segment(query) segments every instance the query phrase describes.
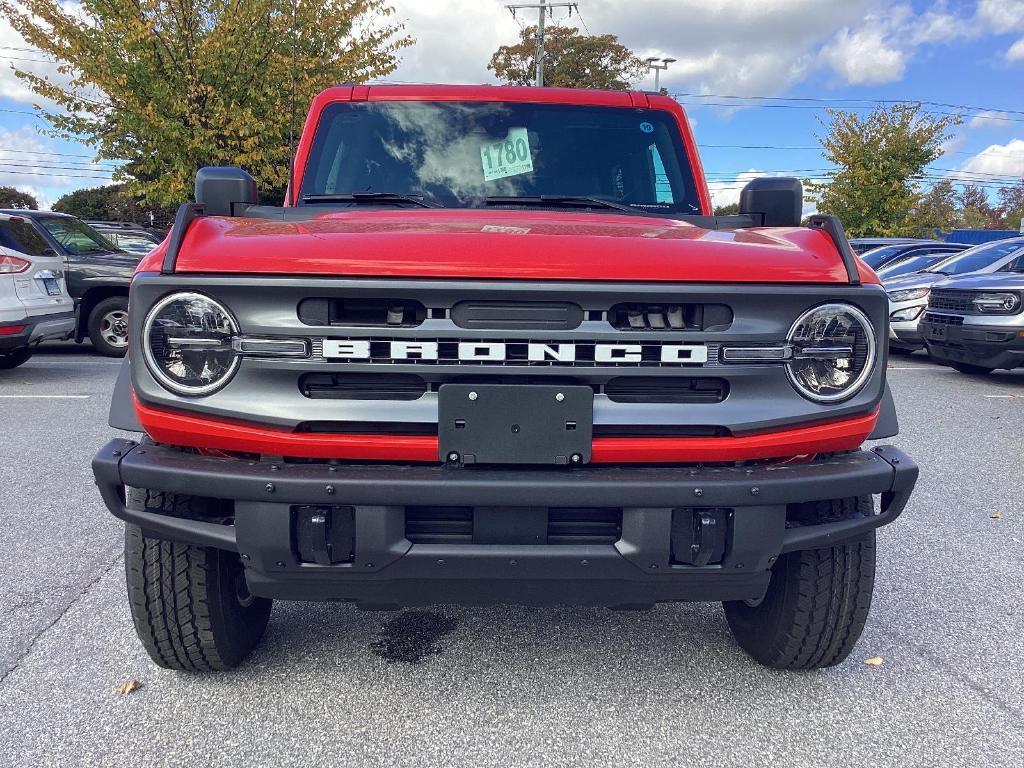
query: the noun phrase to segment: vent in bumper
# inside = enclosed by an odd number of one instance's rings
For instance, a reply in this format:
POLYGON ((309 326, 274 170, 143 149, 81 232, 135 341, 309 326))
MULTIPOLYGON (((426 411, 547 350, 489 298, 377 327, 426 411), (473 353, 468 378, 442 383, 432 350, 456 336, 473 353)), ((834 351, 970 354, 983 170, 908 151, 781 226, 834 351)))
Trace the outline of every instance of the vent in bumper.
POLYGON ((619 403, 718 403, 723 401, 729 392, 728 382, 722 378, 702 377, 634 377, 615 377, 604 385, 604 393, 611 401, 619 403))
POLYGON ((622 510, 615 508, 531 508, 417 507, 406 507, 405 520, 405 537, 414 544, 499 544, 598 545, 612 544, 621 538, 622 510))
POLYGON ((551 508, 548 512, 547 541, 549 545, 584 544, 612 544, 621 538, 622 510, 611 508, 551 508))
POLYGON ((419 399, 427 390, 427 384, 423 378, 415 374, 355 373, 345 374, 311 373, 301 376, 299 384, 300 390, 305 397, 313 399, 376 400, 390 400, 407 401, 419 399))
POLYGON ((298 316, 301 322, 307 325, 314 326, 380 327, 414 327, 422 324, 427 315, 426 307, 419 302, 405 299, 382 298, 310 298, 302 300, 298 306, 298 316))

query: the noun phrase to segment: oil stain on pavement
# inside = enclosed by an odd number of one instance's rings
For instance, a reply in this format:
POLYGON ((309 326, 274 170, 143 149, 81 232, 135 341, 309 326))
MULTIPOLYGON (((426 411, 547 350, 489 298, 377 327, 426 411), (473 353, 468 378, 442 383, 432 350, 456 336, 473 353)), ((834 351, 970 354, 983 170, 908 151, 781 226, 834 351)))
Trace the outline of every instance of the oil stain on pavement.
POLYGON ((404 613, 384 624, 381 637, 371 645, 374 653, 389 662, 420 663, 429 656, 441 653, 441 648, 437 646, 437 641, 454 630, 458 624, 457 620, 432 612, 409 611, 404 613))

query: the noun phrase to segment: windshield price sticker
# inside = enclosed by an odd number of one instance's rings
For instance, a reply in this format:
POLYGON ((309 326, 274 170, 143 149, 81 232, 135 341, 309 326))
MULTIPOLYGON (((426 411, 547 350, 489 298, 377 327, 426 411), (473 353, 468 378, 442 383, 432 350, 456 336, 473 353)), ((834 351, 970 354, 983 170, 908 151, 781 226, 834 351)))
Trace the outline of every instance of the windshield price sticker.
POLYGON ((483 145, 480 150, 484 181, 490 181, 532 172, 533 168, 527 128, 511 128, 505 140, 494 142, 489 142, 483 145))

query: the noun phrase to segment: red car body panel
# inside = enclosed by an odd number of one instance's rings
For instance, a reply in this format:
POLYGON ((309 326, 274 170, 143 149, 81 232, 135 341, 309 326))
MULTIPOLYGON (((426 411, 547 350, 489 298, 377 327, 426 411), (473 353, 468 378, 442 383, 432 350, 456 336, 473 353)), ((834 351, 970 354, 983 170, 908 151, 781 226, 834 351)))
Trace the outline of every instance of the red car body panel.
MULTIPOLYGON (((300 275, 356 277, 618 281, 821 283, 845 283, 849 280, 841 258, 826 233, 805 228, 708 230, 680 221, 662 218, 600 213, 538 211, 405 209, 324 213, 313 220, 292 222, 250 218, 206 217, 192 223, 182 245, 175 271, 185 273, 300 275)), ((159 271, 163 245, 141 262, 139 271, 159 271)), ((865 268, 863 282, 878 282, 873 272, 865 268)))
MULTIPOLYGON (((188 447, 315 459, 351 459, 438 463, 438 439, 432 436, 402 436, 300 433, 268 426, 187 414, 148 406, 136 400, 136 411, 144 429, 156 442, 188 447)), ((728 462, 850 450, 859 447, 875 427, 878 410, 869 414, 817 425, 735 437, 693 438, 594 438, 592 450, 592 463, 669 463, 728 462)))

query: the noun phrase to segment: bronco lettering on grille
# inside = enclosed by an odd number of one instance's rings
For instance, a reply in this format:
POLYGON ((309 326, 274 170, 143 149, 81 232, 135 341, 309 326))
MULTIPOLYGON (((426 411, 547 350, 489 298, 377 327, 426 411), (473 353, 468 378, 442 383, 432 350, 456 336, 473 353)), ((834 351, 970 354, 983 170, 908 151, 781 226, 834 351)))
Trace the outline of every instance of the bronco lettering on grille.
POLYGON ((465 363, 573 365, 583 363, 612 365, 645 363, 691 365, 707 363, 708 348, 700 344, 666 344, 645 342, 605 343, 530 342, 431 340, 324 339, 322 343, 324 359, 357 362, 465 363))

